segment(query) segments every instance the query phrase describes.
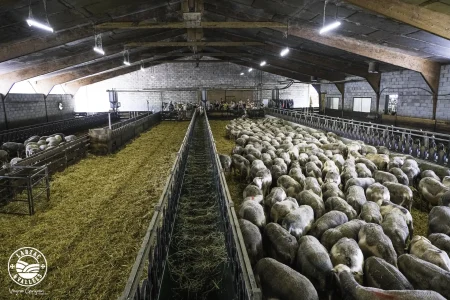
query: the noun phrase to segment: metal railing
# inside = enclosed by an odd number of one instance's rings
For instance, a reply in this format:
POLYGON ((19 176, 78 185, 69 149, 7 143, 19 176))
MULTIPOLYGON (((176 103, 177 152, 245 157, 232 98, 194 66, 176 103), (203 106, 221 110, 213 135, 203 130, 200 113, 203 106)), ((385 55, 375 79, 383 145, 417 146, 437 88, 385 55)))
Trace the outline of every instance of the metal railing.
POLYGON ((450 152, 450 135, 433 132, 418 130, 359 121, 344 119, 316 114, 306 114, 289 110, 279 109, 267 109, 266 113, 273 116, 314 128, 333 132, 347 138, 357 140, 361 140, 370 145, 377 146, 384 146, 392 151, 409 155, 444 166, 449 166, 450 152))
POLYGON ((48 201, 50 197, 49 176, 47 167, 45 166, 13 166, 6 170, 0 174, 0 213, 19 214, 25 215, 23 214, 33 215, 35 211, 34 201, 44 196, 48 201), (26 203, 26 206, 14 205, 6 205, 12 202, 20 203, 18 202, 26 203))
POLYGON ((176 159, 172 167, 164 189, 159 201, 154 209, 154 213, 139 251, 123 293, 120 299, 145 299, 141 295, 150 294, 150 299, 157 299, 160 290, 170 244, 170 240, 174 226, 177 208, 182 186, 190 142, 192 137, 195 120, 198 113, 194 113, 182 143, 176 159), (148 270, 147 275, 141 285, 142 272, 146 263, 148 263, 148 270))
POLYGON ((64 133, 68 131, 82 130, 94 127, 108 122, 108 113, 102 113, 94 115, 83 117, 74 118, 58 121, 39 124, 28 126, 2 131, 0 131, 0 144, 7 142, 24 142, 28 138, 35 135, 41 136, 55 133, 60 132, 64 133))
POLYGON ((77 163, 81 158, 85 157, 88 150, 90 141, 88 135, 85 135, 80 137, 75 140, 61 144, 51 149, 43 151, 19 161, 16 165, 19 166, 41 166, 45 165, 48 169, 48 173, 51 175, 58 171, 62 171, 68 166, 77 163))
POLYGON ((227 249, 229 257, 231 261, 232 274, 234 275, 234 289, 239 300, 258 300, 262 299, 262 295, 261 291, 257 286, 251 265, 240 228, 232 199, 229 192, 223 169, 222 169, 214 138, 209 124, 207 116, 205 116, 207 121, 208 139, 209 147, 213 160, 214 180, 216 184, 221 217, 223 222, 227 249))

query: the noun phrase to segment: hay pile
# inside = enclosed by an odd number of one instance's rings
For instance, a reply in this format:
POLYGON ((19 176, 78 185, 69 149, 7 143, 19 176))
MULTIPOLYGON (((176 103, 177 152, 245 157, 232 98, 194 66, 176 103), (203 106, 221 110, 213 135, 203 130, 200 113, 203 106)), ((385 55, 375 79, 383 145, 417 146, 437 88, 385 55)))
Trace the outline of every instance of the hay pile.
MULTIPOLYGON (((232 149, 235 145, 234 141, 227 138, 226 135, 225 127, 230 121, 210 120, 209 122, 216 144, 217 152, 221 154, 230 155, 232 149)), ((238 181, 240 180, 234 176, 230 174, 225 174, 229 191, 233 201, 238 209, 243 200, 242 194, 247 184, 238 181)))
MULTIPOLYGON (((42 299, 115 299, 121 294, 153 213, 153 206, 158 200, 164 186, 167 176, 188 126, 188 122, 163 122, 141 136, 116 154, 104 157, 90 156, 77 164, 54 176, 51 185, 51 200, 37 207, 35 216, 22 216, 0 215, 0 250, 1 254, 0 265, 6 267, 10 253, 21 247, 28 246, 37 248, 45 255, 48 263, 48 272, 46 278, 34 288, 43 290, 48 294, 37 298, 42 299)), ((12 282, 7 272, 2 272, 0 278, 0 299, 11 299, 9 288, 19 289, 20 287, 12 282)))

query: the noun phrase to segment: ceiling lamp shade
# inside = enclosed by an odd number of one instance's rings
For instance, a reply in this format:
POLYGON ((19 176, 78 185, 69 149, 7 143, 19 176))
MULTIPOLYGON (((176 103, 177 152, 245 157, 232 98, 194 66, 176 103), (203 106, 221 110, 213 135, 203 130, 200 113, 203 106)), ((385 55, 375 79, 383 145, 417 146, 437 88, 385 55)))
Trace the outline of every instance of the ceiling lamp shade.
POLYGON ((106 54, 105 53, 102 46, 102 39, 101 34, 97 34, 99 35, 95 35, 95 46, 93 48, 94 51, 102 55, 106 54))
POLYGON ((379 66, 378 62, 369 62, 369 66, 368 73, 379 73, 379 66))
POLYGON ((46 23, 41 22, 36 20, 33 16, 31 7, 31 3, 30 1, 29 10, 29 15, 27 21, 26 19, 27 24, 31 27, 35 27, 49 32, 55 32, 49 23, 47 12, 46 1, 47 0, 43 0, 44 8, 45 13, 46 23))
POLYGON ((129 57, 129 51, 127 50, 125 50, 123 54, 124 59, 123 63, 125 63, 123 64, 129 66, 131 65, 129 57))

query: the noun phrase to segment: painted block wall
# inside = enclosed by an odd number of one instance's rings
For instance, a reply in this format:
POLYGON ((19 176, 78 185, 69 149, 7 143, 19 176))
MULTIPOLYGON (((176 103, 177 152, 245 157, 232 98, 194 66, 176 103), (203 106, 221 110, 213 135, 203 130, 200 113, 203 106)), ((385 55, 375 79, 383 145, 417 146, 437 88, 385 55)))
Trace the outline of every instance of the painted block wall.
MULTIPOLYGON (((43 94, 8 94, 4 99, 6 111, 7 124, 9 129, 18 127, 31 125, 45 122, 50 121, 60 120, 73 117, 74 111, 74 100, 72 95, 56 95, 58 94, 49 95, 46 100, 47 104, 47 112, 43 94), (59 110, 58 107, 59 102, 63 103, 63 110, 59 110)), ((1 104, 0 113, 0 128, 6 129, 3 107, 1 104)))
POLYGON ((450 65, 446 65, 441 67, 441 72, 439 88, 439 92, 437 108, 436 117, 440 120, 450 121, 450 65))
MULTIPOLYGON (((391 94, 398 94, 398 98, 397 115, 404 116, 422 118, 432 118, 433 103, 432 102, 432 95, 427 91, 431 90, 419 72, 404 70, 403 71, 382 73, 381 78, 381 89, 379 112, 382 113, 385 108, 386 97, 391 94)), ((450 65, 446 65, 441 68, 439 91, 438 94, 443 96, 438 96, 437 112, 436 116, 438 120, 450 120, 450 65)), ((353 82, 345 84, 344 110, 349 111, 353 111, 353 97, 372 97, 371 113, 376 112, 376 94, 366 80, 361 82, 353 82)), ((342 97, 336 87, 330 84, 321 84, 321 91, 327 94, 327 97, 342 97)), ((356 79, 353 76, 346 79, 356 79)), ((338 108, 341 109, 341 103, 338 108)))
MULTIPOLYGON (((215 63, 201 62, 197 69, 194 64, 184 64, 176 63, 159 65, 148 68, 144 71, 138 71, 113 78, 80 88, 75 96, 75 111, 85 111, 89 112, 109 110, 109 100, 106 90, 113 89, 169 89, 165 91, 141 92, 119 92, 120 111, 145 111, 149 110, 159 111, 161 107, 161 102, 198 102, 198 90, 202 88, 209 89, 219 89, 240 88, 255 89, 261 81, 267 90, 262 90, 262 99, 272 99, 271 88, 280 87, 286 85, 278 83, 288 78, 256 70, 248 73, 246 68, 230 63, 215 63), (175 91, 175 89, 190 89, 183 91, 175 91), (242 71, 244 75, 240 75, 242 71)), ((288 99, 294 99, 296 106, 303 106, 306 102, 309 106, 308 85, 300 84, 294 84, 288 89, 280 91, 280 97, 288 99)))

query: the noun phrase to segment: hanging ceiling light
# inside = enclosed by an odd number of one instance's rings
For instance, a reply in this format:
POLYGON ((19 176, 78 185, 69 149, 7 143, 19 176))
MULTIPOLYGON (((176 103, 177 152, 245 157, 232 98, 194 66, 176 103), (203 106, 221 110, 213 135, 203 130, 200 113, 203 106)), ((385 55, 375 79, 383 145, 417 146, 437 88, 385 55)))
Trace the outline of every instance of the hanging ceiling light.
POLYGON ((124 59, 123 63, 128 66, 130 66, 131 65, 129 57, 129 51, 127 50, 125 50, 123 54, 124 59))
POLYGON ((326 6, 328 2, 328 0, 326 0, 324 4, 323 22, 323 26, 319 32, 321 34, 323 34, 330 31, 335 29, 341 25, 341 22, 337 20, 338 11, 338 7, 340 7, 336 5, 335 21, 327 25, 325 25, 326 15, 326 6))
POLYGON ((285 56, 286 56, 290 51, 288 47, 284 48, 280 53, 280 56, 284 57, 285 56))
POLYGON ((29 15, 27 20, 26 20, 29 26, 31 27, 31 26, 39 28, 50 32, 54 32, 53 28, 50 26, 47 13, 46 0, 43 0, 44 7, 46 20, 47 20, 47 24, 42 23, 35 20, 32 14, 31 5, 31 3, 30 2, 29 9, 29 15))
POLYGON ((140 69, 141 71, 145 71, 144 64, 141 60, 141 64, 140 69))
POLYGON ((260 64, 261 67, 266 65, 266 61, 262 61, 260 64))
POLYGON ((102 39, 101 34, 97 34, 99 35, 95 35, 95 46, 93 48, 94 51, 102 55, 105 55, 105 53, 102 46, 102 39))
POLYGON ((240 75, 243 76, 244 74, 245 73, 241 72, 240 75))
POLYGON ((248 71, 249 73, 253 71, 253 68, 249 68, 248 71))

